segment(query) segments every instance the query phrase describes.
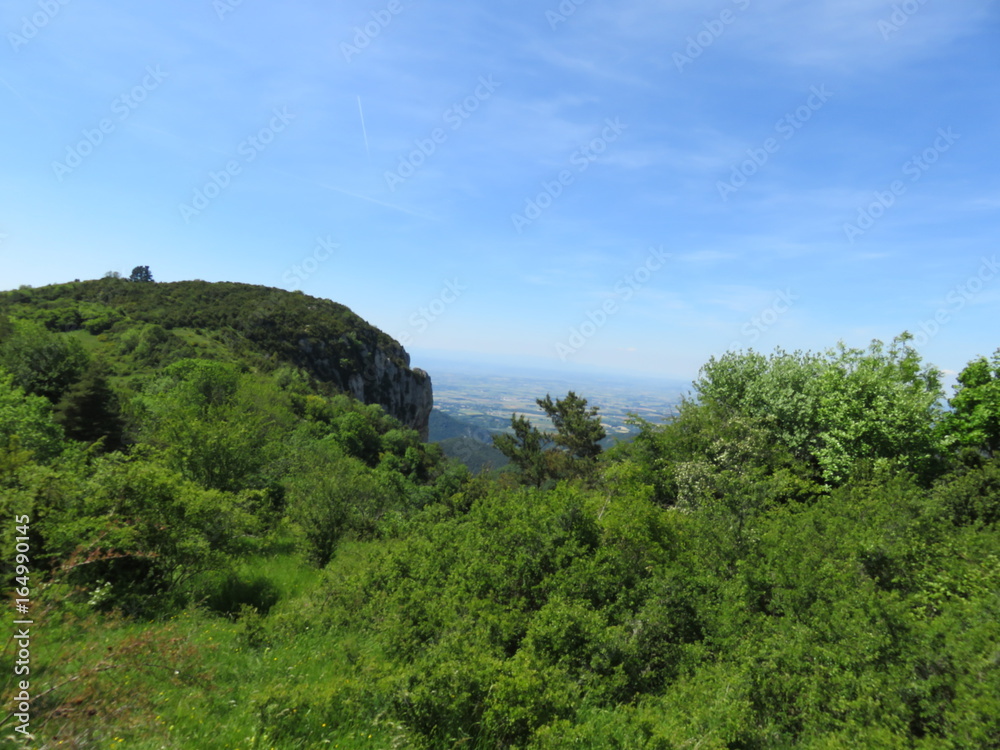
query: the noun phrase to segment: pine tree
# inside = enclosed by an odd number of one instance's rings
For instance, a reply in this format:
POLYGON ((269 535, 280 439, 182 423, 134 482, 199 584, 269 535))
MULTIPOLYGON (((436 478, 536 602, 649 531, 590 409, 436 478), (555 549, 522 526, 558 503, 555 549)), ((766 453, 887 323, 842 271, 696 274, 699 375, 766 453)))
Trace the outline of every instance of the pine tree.
POLYGON ((545 398, 536 400, 538 404, 552 421, 557 431, 553 439, 557 445, 566 449, 573 458, 583 460, 594 460, 602 451, 600 441, 606 437, 606 432, 600 421, 597 406, 587 410, 587 399, 579 397, 571 390, 564 399, 557 399, 554 403, 548 393, 545 398))
POLYGON ((116 394, 111 389, 106 378, 106 372, 100 364, 92 364, 78 381, 66 391, 56 406, 54 414, 55 421, 62 426, 67 436, 78 441, 92 443, 104 437, 103 449, 108 452, 119 450, 123 447, 123 423, 116 394))
POLYGON ((545 456, 543 450, 544 443, 549 442, 549 438, 531 425, 526 417, 512 415, 511 420, 514 435, 504 434, 493 436, 494 446, 509 459, 519 470, 523 480, 527 483, 540 486, 547 476, 545 456))

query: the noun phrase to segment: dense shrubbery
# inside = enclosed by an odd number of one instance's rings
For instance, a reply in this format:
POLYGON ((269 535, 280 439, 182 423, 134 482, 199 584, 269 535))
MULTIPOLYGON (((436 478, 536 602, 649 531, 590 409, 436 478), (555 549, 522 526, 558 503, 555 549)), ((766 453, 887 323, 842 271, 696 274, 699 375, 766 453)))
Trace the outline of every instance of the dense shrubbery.
MULTIPOLYGON (((240 319, 242 311, 210 311, 198 332, 129 317, 127 305, 137 285, 110 278, 97 285, 19 293, 20 318, 0 320, 0 501, 3 517, 30 514, 37 631, 46 635, 32 672, 38 741, 97 748, 123 738, 132 747, 276 747, 684 748, 996 748, 1000 742, 1000 469, 997 462, 997 356, 971 362, 948 409, 941 409, 938 377, 901 338, 889 346, 811 354, 730 354, 706 364, 692 399, 668 425, 641 423, 637 440, 600 453, 596 416, 577 395, 543 400, 560 418, 553 436, 523 429, 501 444, 514 457, 515 472, 474 477, 380 410, 329 391, 289 361, 264 361, 225 340, 216 323, 240 319), (101 316, 116 320, 95 339, 85 332, 101 316)), ((3 527, 4 561, 12 560, 13 528, 3 527)), ((163 321, 180 319, 163 291, 163 321)))

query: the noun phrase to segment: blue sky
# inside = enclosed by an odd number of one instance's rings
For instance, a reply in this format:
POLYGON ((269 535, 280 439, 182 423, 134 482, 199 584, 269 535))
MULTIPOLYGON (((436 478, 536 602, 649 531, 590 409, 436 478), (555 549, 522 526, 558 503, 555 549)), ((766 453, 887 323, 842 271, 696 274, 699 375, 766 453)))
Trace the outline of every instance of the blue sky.
POLYGON ((147 5, 74 0, 10 0, 3 5, 0 89, 3 168, 0 174, 0 286, 42 285, 150 265, 156 280, 229 280, 293 289, 336 300, 404 343, 418 366, 422 356, 487 357, 566 370, 588 367, 690 379, 707 359, 732 347, 825 349, 840 340, 857 347, 910 329, 927 360, 951 372, 999 347, 1000 89, 1000 13, 995 2, 726 0, 656 4, 631 0, 571 0, 546 2, 399 0, 353 3, 185 0, 147 5))

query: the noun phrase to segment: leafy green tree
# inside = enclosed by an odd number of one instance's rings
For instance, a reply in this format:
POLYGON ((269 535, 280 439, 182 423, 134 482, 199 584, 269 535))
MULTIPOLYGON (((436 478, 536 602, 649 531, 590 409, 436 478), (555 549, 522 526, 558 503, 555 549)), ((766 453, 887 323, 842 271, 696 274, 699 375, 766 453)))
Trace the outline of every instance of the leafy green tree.
POLYGON ((595 460, 602 450, 600 442, 606 435, 595 406, 587 410, 587 400, 570 391, 566 398, 553 401, 550 395, 536 401, 557 428, 555 433, 544 433, 532 426, 525 416, 512 415, 511 424, 514 434, 493 435, 494 446, 510 460, 526 483, 540 486, 548 479, 557 479, 575 476, 590 477, 596 468, 595 460), (558 449, 544 449, 545 444, 552 442, 558 449))
MULTIPOLYGON (((13 377, 0 368, 0 515, 10 518, 23 514, 31 518, 30 536, 33 559, 40 570, 59 564, 59 557, 51 555, 47 540, 52 527, 52 517, 59 510, 75 503, 86 465, 94 455, 81 445, 64 439, 64 431, 53 417, 53 406, 47 398, 27 393, 15 383, 13 377)), ((9 566, 14 560, 15 537, 19 535, 12 524, 7 530, 0 530, 0 546, 9 566)), ((4 566, 4 573, 10 573, 12 568, 4 566)))
POLYGON ((607 455, 610 469, 622 464, 635 467, 633 476, 649 488, 653 501, 659 505, 695 509, 710 500, 723 500, 732 486, 768 485, 759 489, 769 504, 807 499, 827 490, 820 483, 816 460, 797 458, 789 447, 776 437, 776 419, 767 415, 747 415, 709 400, 701 403, 686 398, 668 423, 659 425, 637 418, 630 421, 639 427, 639 433, 632 442, 615 446, 607 455))
POLYGON ((913 337, 904 333, 887 348, 879 341, 873 341, 868 350, 848 349, 842 345, 834 352, 828 352, 828 361, 817 381, 821 394, 818 412, 819 423, 822 427, 816 454, 826 482, 837 483, 846 480, 859 461, 869 461, 914 472, 927 479, 932 476, 941 446, 935 434, 936 424, 941 415, 938 404, 943 396, 939 371, 922 365, 920 356, 907 342, 913 337))
POLYGON ((151 382, 131 406, 131 419, 139 440, 160 450, 168 466, 205 487, 234 492, 249 489, 275 489, 277 482, 274 472, 280 470, 279 459, 285 452, 284 439, 290 431, 293 417, 286 398, 274 385, 240 372, 236 365, 207 360, 181 360, 166 368, 161 377, 151 382))
POLYGON ((63 449, 63 430, 52 420, 52 404, 44 397, 27 394, 15 384, 13 376, 0 369, 0 449, 20 452, 25 451, 38 462, 46 462, 58 455, 63 449))
POLYGON ((942 396, 939 371, 923 365, 919 354, 908 343, 913 337, 905 332, 888 346, 874 340, 867 350, 845 348, 843 344, 821 356, 809 353, 788 354, 779 350, 769 358, 754 352, 731 352, 706 364, 696 385, 700 399, 699 404, 715 409, 725 420, 738 415, 765 430, 773 440, 788 448, 795 459, 813 462, 820 477, 829 485, 841 484, 864 462, 889 465, 932 477, 940 445, 935 435, 935 425, 940 415, 937 404, 942 396))
POLYGON ((29 393, 43 396, 56 403, 67 389, 81 376, 87 364, 88 356, 77 340, 52 332, 35 322, 23 320, 13 320, 11 333, 0 342, 0 364, 12 374, 17 384, 29 393))
POLYGON ((995 457, 979 466, 971 469, 964 466, 943 478, 935 488, 935 495, 949 511, 955 525, 988 524, 995 524, 1000 521, 1000 459, 995 457))
POLYGON ((518 470, 526 483, 540 486, 546 477, 546 465, 543 447, 549 441, 548 437, 535 428, 525 416, 512 415, 511 424, 514 434, 501 434, 493 436, 493 444, 518 470))
POLYGON ((132 271, 128 281, 135 282, 153 282, 153 277, 148 266, 136 266, 132 271))
POLYGON ((821 393, 817 385, 817 379, 824 366, 822 356, 806 352, 788 353, 778 348, 770 357, 753 351, 728 352, 718 359, 713 357, 702 367, 699 379, 695 383, 699 403, 710 407, 721 423, 737 415, 766 423, 768 431, 800 459, 812 458, 821 428, 818 421, 818 405, 821 393))
POLYGON ((185 405, 198 412, 204 412, 214 407, 230 405, 234 402, 241 380, 239 367, 233 364, 209 360, 185 359, 172 364, 164 370, 162 377, 152 383, 149 392, 162 394, 176 403, 185 405))
POLYGON ((953 444, 981 450, 988 456, 994 457, 1000 454, 1000 348, 988 359, 981 357, 969 363, 959 375, 955 395, 949 400, 953 411, 943 420, 942 431, 946 440, 953 444))
POLYGON ((346 454, 360 459, 369 466, 373 467, 378 463, 381 444, 380 437, 372 423, 362 414, 356 411, 350 411, 334 419, 333 424, 337 441, 341 444, 346 454))

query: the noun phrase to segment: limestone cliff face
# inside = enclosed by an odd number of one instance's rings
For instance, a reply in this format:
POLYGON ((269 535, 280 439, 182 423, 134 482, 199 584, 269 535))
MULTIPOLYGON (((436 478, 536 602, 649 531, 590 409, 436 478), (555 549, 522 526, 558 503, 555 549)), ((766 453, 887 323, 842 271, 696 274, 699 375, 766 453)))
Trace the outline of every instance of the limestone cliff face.
POLYGON ((433 404, 432 382, 429 374, 418 368, 410 368, 410 355, 396 342, 388 343, 385 336, 377 337, 371 334, 371 330, 341 336, 334 341, 326 341, 305 336, 298 341, 303 365, 323 379, 332 382, 364 403, 376 403, 404 424, 418 431, 424 441, 428 439, 429 419, 433 404))

